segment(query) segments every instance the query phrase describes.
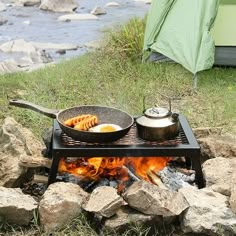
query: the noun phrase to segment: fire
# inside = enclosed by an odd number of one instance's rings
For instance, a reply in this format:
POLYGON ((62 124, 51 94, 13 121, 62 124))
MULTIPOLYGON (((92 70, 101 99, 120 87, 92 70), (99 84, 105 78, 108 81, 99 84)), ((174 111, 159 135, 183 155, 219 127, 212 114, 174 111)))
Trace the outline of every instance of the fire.
MULTIPOLYGON (((59 172, 66 172, 85 179, 98 180, 103 178, 114 179, 118 181, 121 185, 130 179, 128 171, 129 170, 140 179, 143 179, 147 181, 152 182, 148 176, 148 172, 153 171, 151 172, 157 173, 167 165, 171 158, 167 157, 93 157, 91 158, 65 158, 60 160, 59 167, 59 172)), ((122 185, 118 187, 122 190, 122 185)))
POLYGON ((147 180, 145 181, 150 181, 150 180, 147 174, 150 171, 157 173, 167 165, 167 163, 172 159, 168 157, 167 158, 161 157, 140 157, 134 158, 136 157, 131 157, 127 159, 129 160, 130 165, 132 165, 135 171, 135 174, 143 179, 147 180))

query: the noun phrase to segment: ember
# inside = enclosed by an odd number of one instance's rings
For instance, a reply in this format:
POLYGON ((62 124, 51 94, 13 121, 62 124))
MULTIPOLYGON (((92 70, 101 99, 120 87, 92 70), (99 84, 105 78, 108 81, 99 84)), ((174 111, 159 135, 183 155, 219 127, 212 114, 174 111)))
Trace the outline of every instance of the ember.
POLYGON ((116 181, 120 183, 118 188, 123 189, 122 185, 133 177, 132 174, 137 177, 138 180, 140 178, 153 183, 154 183, 148 174, 151 170, 156 173, 163 169, 172 158, 167 158, 145 157, 130 157, 126 158, 116 157, 93 157, 91 158, 61 158, 59 165, 59 172, 64 173, 70 173, 83 179, 94 181, 97 181, 105 178, 118 180, 116 181))

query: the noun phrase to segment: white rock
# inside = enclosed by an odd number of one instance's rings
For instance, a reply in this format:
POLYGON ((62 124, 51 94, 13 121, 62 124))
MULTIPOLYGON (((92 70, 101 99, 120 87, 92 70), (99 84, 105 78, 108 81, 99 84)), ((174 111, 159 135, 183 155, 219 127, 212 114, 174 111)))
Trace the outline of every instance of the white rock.
POLYGON ((67 50, 76 50, 78 47, 78 45, 68 44, 61 44, 51 43, 35 42, 31 41, 30 44, 31 44, 36 48, 41 50, 46 49, 52 49, 56 50, 60 49, 67 50))
POLYGON ((66 14, 68 15, 63 15, 59 17, 58 16, 58 21, 62 21, 75 20, 97 20, 98 18, 97 16, 90 14, 66 14))
POLYGON ((102 15, 108 13, 105 11, 106 10, 101 7, 97 6, 95 7, 94 7, 92 11, 90 13, 94 15, 102 15))
POLYGON ((22 5, 25 6, 33 6, 41 3, 41 0, 16 0, 15 3, 16 4, 22 5))
POLYGON ((121 207, 123 203, 123 199, 118 195, 116 189, 113 188, 108 186, 100 186, 102 187, 98 187, 92 192, 88 201, 84 207, 85 211, 96 213, 108 218, 115 214, 120 208, 121 207))
POLYGON ((13 60, 6 60, 2 62, 0 62, 0 74, 11 73, 22 71, 21 70, 18 66, 16 62, 12 59, 13 60))
POLYGON ((76 184, 59 182, 57 183, 51 184, 45 192, 41 201, 39 205, 39 212, 41 225, 46 232, 51 232, 62 227, 70 222, 74 218, 79 215, 82 209, 81 206, 85 200, 87 198, 88 194, 76 184))
POLYGON ((109 2, 104 6, 107 7, 118 7, 121 5, 119 3, 115 2, 109 2))
POLYGON ((73 12, 78 6, 77 2, 74 0, 42 0, 41 2, 40 9, 45 10, 53 11, 56 12, 73 12))
POLYGON ((194 233, 212 235, 236 235, 236 216, 228 207, 228 201, 227 197, 223 195, 213 191, 209 189, 201 189, 201 190, 190 187, 180 189, 179 192, 183 194, 189 204, 189 208, 184 212, 182 219, 182 228, 185 233, 194 233))
POLYGON ((231 191, 231 181, 233 172, 235 172, 234 166, 236 165, 236 159, 232 159, 220 157, 216 157, 218 158, 213 158, 208 160, 203 163, 203 173, 206 180, 206 185, 207 187, 211 187, 213 190, 229 196, 231 191))
POLYGON ((0 12, 7 10, 6 9, 6 5, 4 3, 0 2, 0 12))
POLYGON ((28 155, 30 159, 35 158, 41 155, 42 145, 34 136, 31 131, 23 127, 12 118, 10 117, 6 117, 3 124, 0 128, 0 186, 10 187, 15 186, 16 181, 18 180, 21 175, 25 173, 25 169, 22 168, 19 164, 21 158, 27 159, 28 155))
POLYGON ((35 52, 36 50, 36 49, 31 43, 27 42, 23 39, 18 39, 16 40, 10 41, 2 44, 1 46, 0 44, 0 50, 4 52, 27 52, 25 53, 35 52))
POLYGON ((34 198, 28 195, 23 194, 20 188, 10 188, 0 187, 0 213, 1 221, 6 221, 6 222, 15 224, 20 225, 28 225, 32 219, 34 211, 37 209, 38 205, 34 198))

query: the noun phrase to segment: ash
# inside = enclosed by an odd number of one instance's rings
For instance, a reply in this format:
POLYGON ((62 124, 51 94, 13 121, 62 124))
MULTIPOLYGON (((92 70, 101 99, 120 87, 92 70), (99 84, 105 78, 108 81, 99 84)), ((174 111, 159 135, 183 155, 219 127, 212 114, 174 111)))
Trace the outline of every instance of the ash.
POLYGON ((157 174, 166 187, 174 191, 178 191, 178 189, 183 188, 181 187, 194 186, 195 184, 195 171, 192 170, 190 171, 170 166, 167 166, 160 171, 157 174))

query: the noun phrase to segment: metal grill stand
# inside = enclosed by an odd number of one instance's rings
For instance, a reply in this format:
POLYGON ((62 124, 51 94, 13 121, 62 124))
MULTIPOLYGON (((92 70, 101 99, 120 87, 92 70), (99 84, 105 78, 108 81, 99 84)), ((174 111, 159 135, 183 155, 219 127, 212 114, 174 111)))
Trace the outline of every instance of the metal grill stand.
POLYGON ((184 156, 186 160, 191 161, 192 169, 196 170, 196 183, 199 188, 203 188, 205 185, 203 177, 200 159, 200 147, 192 131, 186 118, 182 115, 179 116, 181 129, 179 135, 175 139, 162 142, 152 142, 143 140, 137 137, 135 124, 126 136, 119 140, 111 143, 88 143, 76 141, 62 133, 62 132, 56 120, 54 120, 53 128, 52 147, 52 165, 49 174, 48 185, 56 181, 59 162, 62 157, 134 157, 173 157, 184 156))

